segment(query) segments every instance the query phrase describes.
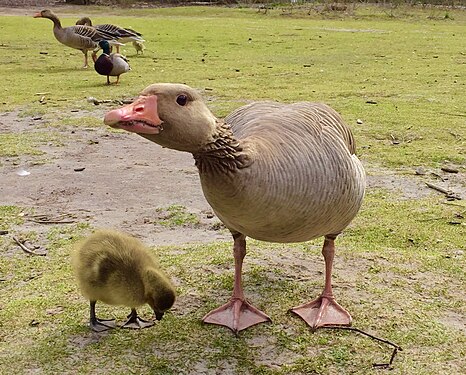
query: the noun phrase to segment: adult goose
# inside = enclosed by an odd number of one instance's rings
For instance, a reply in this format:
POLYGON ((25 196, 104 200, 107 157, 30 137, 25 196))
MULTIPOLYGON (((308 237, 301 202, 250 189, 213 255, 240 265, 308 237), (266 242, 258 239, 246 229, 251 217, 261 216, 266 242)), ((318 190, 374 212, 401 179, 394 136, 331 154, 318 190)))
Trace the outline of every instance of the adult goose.
POLYGON ((203 318, 203 322, 225 326, 236 332, 258 323, 269 321, 269 317, 246 301, 241 282, 242 266, 246 251, 246 236, 265 241, 285 243, 306 241, 324 235, 323 254, 325 261, 325 288, 317 299, 290 310, 305 320, 312 329, 327 325, 351 325, 351 315, 336 302, 332 292, 331 279, 336 237, 347 227, 360 209, 365 191, 365 174, 361 163, 355 154, 355 142, 351 132, 338 113, 324 104, 305 102, 286 104, 271 102, 256 102, 237 109, 222 121, 213 115, 197 92, 188 86, 179 84, 154 84, 147 87, 133 103, 106 113, 104 120, 106 125, 136 133, 164 147, 192 153, 198 169, 204 195, 220 219, 232 233, 235 268, 233 295, 229 302, 209 313, 203 318))
POLYGON ((97 58, 97 53, 95 50, 92 54, 92 58, 94 62, 94 67, 97 73, 107 76, 107 84, 110 85, 110 76, 116 76, 117 78, 115 84, 118 84, 120 79, 120 75, 127 72, 131 70, 130 66, 127 59, 119 53, 111 53, 109 43, 105 40, 99 42, 99 46, 101 47, 103 51, 101 55, 97 58))
MULTIPOLYGON (((119 26, 111 24, 107 24, 93 25, 91 19, 88 17, 83 17, 77 21, 75 25, 84 25, 91 26, 100 31, 108 33, 114 36, 116 40, 123 44, 130 42, 137 42, 141 43, 145 41, 142 38, 142 34, 134 30, 127 28, 123 28, 119 26)), ((116 47, 118 54, 119 52, 119 44, 116 47)), ((137 52, 137 47, 135 47, 137 52)))
POLYGON ((100 230, 90 236, 77 246, 73 253, 72 262, 79 286, 83 295, 90 300, 90 325, 91 329, 98 332, 116 327, 114 320, 100 319, 96 317, 95 307, 98 300, 111 305, 123 305, 131 308, 131 312, 122 328, 145 328, 153 325, 153 322, 141 319, 137 314, 136 307, 148 303, 154 311, 157 320, 162 319, 164 312, 172 306, 175 300, 175 289, 169 279, 142 243, 134 237, 119 232, 108 230, 100 230))
POLYGON ((54 23, 53 32, 56 39, 61 43, 69 47, 83 51, 84 57, 84 68, 88 68, 88 51, 98 47, 98 42, 102 40, 107 40, 116 45, 121 44, 115 40, 115 36, 105 31, 101 31, 89 26, 78 25, 76 26, 62 27, 60 20, 51 10, 46 9, 36 13, 33 18, 48 18, 54 23))

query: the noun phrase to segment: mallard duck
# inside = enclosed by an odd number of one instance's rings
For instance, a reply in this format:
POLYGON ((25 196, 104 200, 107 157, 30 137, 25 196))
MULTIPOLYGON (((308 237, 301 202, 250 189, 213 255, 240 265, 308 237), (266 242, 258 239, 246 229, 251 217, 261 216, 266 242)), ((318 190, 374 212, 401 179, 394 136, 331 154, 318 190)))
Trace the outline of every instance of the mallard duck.
POLYGON ((100 301, 112 305, 121 305, 131 307, 131 312, 122 328, 143 328, 152 326, 153 322, 144 320, 138 317, 136 307, 148 303, 153 310, 157 320, 162 319, 164 312, 172 306, 175 300, 175 290, 172 283, 142 243, 134 237, 118 232, 110 230, 100 230, 91 235, 83 242, 78 245, 72 256, 72 263, 81 292, 90 302, 90 325, 91 329, 98 332, 116 327, 114 320, 97 319, 95 310, 96 302, 100 301))
MULTIPOLYGON (((116 40, 124 44, 132 41, 137 51, 138 51, 134 43, 135 42, 141 43, 145 41, 142 38, 142 34, 134 30, 128 28, 124 28, 111 24, 93 25, 91 19, 88 17, 83 17, 76 22, 76 25, 84 25, 91 26, 100 31, 108 33, 114 36, 116 40)), ((118 54, 119 52, 119 44, 116 47, 118 54)))
POLYGON ((110 53, 110 44, 106 41, 100 41, 99 44, 103 51, 101 55, 97 59, 97 52, 95 49, 92 55, 92 58, 94 62, 94 67, 97 73, 107 76, 107 84, 111 85, 109 77, 112 76, 116 76, 117 78, 115 84, 119 84, 120 75, 131 70, 127 59, 123 55, 116 53, 110 53))
POLYGON ((114 36, 104 31, 100 31, 92 27, 80 25, 76 26, 62 27, 59 18, 50 10, 46 9, 36 13, 33 18, 48 18, 54 23, 53 32, 56 39, 61 43, 69 47, 83 51, 84 57, 84 68, 88 68, 88 51, 94 49, 98 46, 98 42, 102 40, 107 40, 111 43, 116 45, 121 44, 115 40, 114 36))
POLYGON ((218 217, 232 233, 235 274, 232 298, 229 302, 204 316, 203 322, 225 326, 236 332, 262 322, 270 321, 269 317, 246 300, 241 281, 243 259, 246 254, 246 237, 272 242, 286 243, 307 241, 322 236, 324 240, 322 252, 325 260, 325 286, 321 295, 313 301, 290 309, 314 329, 328 325, 351 325, 351 315, 334 299, 331 280, 336 238, 350 223, 360 209, 365 191, 365 173, 361 163, 355 154, 355 142, 351 131, 337 112, 325 104, 306 102, 287 104, 272 102, 255 102, 239 108, 222 120, 213 115, 197 91, 183 84, 154 84, 147 87, 133 103, 106 113, 104 123, 112 127, 136 133, 164 147, 191 153, 198 169, 204 195, 218 217))

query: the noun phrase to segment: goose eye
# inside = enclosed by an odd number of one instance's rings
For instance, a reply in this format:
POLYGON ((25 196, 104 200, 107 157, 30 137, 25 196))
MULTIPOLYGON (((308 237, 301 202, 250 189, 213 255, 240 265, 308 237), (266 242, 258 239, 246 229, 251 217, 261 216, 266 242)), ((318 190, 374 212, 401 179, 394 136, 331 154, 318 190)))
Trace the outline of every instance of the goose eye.
POLYGON ((183 94, 181 95, 180 95, 176 98, 176 102, 181 106, 185 106, 188 100, 187 96, 183 94))

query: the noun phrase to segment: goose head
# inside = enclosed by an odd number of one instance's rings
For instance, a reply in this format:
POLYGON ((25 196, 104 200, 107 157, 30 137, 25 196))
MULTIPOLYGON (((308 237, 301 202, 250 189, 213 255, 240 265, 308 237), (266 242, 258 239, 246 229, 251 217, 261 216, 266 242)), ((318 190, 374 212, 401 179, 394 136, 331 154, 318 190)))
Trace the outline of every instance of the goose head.
POLYGON ((56 18, 56 16, 51 10, 47 9, 46 9, 39 12, 35 13, 33 17, 36 18, 47 18, 52 19, 56 18))
POLYGON ((217 119, 206 106, 200 94, 195 90, 186 85, 162 83, 150 85, 142 91, 140 95, 133 103, 107 113, 103 121, 106 125, 136 133, 164 147, 187 152, 195 153, 213 141, 216 127, 217 119))

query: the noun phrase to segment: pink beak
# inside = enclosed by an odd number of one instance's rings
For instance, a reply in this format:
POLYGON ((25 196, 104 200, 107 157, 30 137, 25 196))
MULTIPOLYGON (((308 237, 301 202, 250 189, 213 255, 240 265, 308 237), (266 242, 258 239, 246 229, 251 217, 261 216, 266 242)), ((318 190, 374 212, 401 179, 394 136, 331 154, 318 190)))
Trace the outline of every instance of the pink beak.
POLYGON ((109 126, 126 130, 132 132, 143 134, 159 134, 162 129, 162 122, 158 115, 157 106, 157 95, 152 95, 150 96, 141 96, 132 103, 123 107, 111 111, 106 114, 104 118, 104 123, 109 126))

